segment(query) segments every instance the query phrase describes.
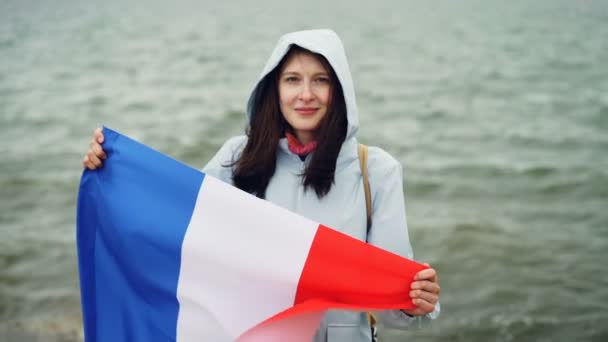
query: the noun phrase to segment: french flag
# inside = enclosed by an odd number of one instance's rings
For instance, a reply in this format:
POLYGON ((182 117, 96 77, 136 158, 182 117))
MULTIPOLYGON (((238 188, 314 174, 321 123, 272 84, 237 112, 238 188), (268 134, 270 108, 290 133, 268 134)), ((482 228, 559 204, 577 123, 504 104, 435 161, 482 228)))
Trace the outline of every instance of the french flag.
POLYGON ((253 196, 175 160, 108 128, 104 128, 104 149, 109 156, 100 170, 83 172, 79 191, 77 215, 77 241, 84 331, 86 342, 108 341, 311 341, 324 311, 328 309, 362 310, 405 309, 414 307, 409 296, 410 286, 415 274, 425 266, 370 245, 253 196))

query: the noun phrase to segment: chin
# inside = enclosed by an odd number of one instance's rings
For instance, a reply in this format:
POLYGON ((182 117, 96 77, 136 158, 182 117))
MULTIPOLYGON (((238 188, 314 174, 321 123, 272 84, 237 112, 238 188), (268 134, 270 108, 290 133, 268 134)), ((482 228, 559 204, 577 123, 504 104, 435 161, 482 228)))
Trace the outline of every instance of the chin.
POLYGON ((301 131, 312 131, 316 130, 318 126, 318 122, 314 123, 316 124, 307 124, 295 125, 292 127, 296 130, 301 131))

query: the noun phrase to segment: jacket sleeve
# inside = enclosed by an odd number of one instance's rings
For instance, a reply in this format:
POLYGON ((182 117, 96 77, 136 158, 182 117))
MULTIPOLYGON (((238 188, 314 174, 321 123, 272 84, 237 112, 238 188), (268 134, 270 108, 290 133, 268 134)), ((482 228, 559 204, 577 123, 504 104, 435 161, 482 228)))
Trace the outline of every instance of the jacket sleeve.
MULTIPOLYGON (((372 196, 372 225, 368 234, 368 243, 372 244, 407 258, 413 259, 413 251, 410 242, 406 218, 405 202, 403 192, 403 176, 401 164, 387 153, 380 149, 374 148, 374 152, 370 147, 370 159, 368 164, 369 179, 372 196)), ((423 317, 411 317, 399 310, 387 310, 377 312, 379 320, 386 327, 405 329, 415 322, 422 323, 422 320, 433 319, 438 316, 440 308, 437 304, 434 312, 423 317)))
POLYGON ((233 184, 232 178, 233 168, 230 164, 236 161, 245 145, 246 141, 246 136, 237 136, 229 139, 224 144, 206 165, 202 170, 205 174, 219 179, 228 184, 233 184))

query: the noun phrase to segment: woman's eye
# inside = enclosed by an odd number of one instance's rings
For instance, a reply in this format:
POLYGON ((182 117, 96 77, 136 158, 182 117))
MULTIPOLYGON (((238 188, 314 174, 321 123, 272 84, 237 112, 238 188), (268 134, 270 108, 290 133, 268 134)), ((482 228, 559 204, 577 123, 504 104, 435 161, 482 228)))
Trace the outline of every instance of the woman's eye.
POLYGON ((319 77, 321 78, 317 78, 315 81, 320 84, 328 84, 330 82, 329 78, 323 77, 319 77))
POLYGON ((288 76, 290 77, 285 78, 285 81, 289 83, 294 83, 298 81, 299 79, 297 77, 293 76, 288 76))

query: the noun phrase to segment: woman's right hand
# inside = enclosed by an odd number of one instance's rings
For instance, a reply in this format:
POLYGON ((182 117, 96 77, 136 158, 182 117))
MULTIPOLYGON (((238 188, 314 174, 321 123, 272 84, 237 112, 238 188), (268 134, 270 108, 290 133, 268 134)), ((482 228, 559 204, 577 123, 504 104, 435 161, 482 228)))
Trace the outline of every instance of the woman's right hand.
POLYGON ((83 166, 90 170, 94 170, 103 167, 103 162, 107 157, 106 153, 103 150, 101 145, 104 140, 101 127, 94 130, 94 135, 89 145, 89 148, 83 159, 83 166))

